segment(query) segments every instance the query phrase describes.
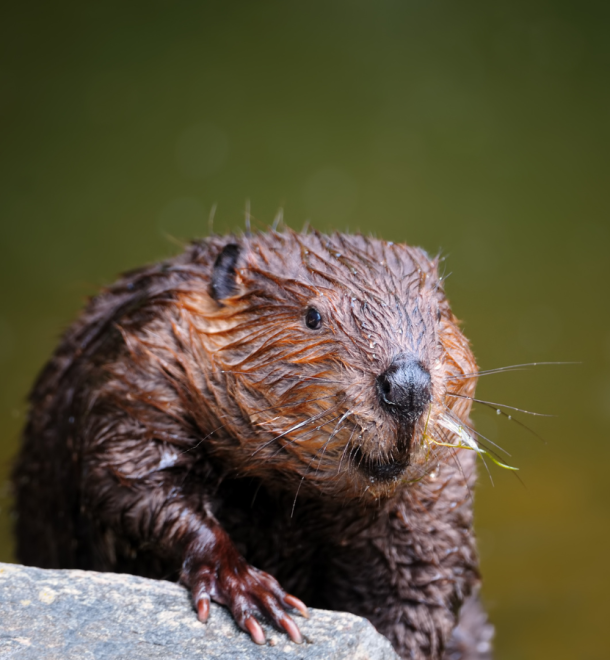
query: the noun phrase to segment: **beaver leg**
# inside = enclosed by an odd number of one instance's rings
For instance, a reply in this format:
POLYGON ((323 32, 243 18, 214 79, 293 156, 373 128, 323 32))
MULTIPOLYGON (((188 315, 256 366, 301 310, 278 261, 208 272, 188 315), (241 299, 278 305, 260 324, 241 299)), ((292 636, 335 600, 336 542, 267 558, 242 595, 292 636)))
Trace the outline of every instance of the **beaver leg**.
MULTIPOLYGON (((104 427, 105 437, 92 442, 83 481, 84 508, 98 533, 91 532, 100 540, 97 550, 104 558, 97 564, 104 570, 116 570, 127 547, 132 547, 133 565, 146 576, 146 570, 138 567, 138 556, 153 553, 160 562, 176 567, 181 565, 180 580, 190 588, 199 619, 207 621, 210 599, 228 607, 240 627, 248 632, 256 643, 263 644, 266 638, 257 618, 268 619, 297 643, 303 641, 298 627, 286 611, 293 608, 307 616, 306 606, 299 600, 287 594, 273 577, 249 565, 211 512, 210 498, 205 491, 205 481, 194 488, 188 479, 194 464, 175 464, 168 470, 158 468, 156 440, 136 438, 143 430, 130 420, 123 417, 123 425, 115 432, 104 427)), ((182 452, 179 460, 190 461, 190 453, 182 452)))
POLYGON ((262 616, 271 619, 276 626, 285 631, 293 642, 302 643, 302 637, 298 627, 286 612, 286 607, 297 609, 303 616, 308 616, 306 606, 296 597, 286 594, 277 581, 270 575, 249 565, 237 551, 229 537, 219 525, 209 522, 205 525, 201 525, 193 540, 187 545, 180 580, 190 588, 199 619, 203 622, 208 620, 210 599, 229 607, 238 625, 249 632, 253 640, 259 645, 265 642, 264 632, 255 617, 262 616))
MULTIPOLYGON (((272 576, 249 565, 236 549, 232 541, 213 516, 196 511, 192 504, 172 494, 171 489, 160 487, 141 489, 137 487, 119 488, 115 484, 113 490, 113 503, 108 516, 96 506, 97 523, 113 533, 104 535, 119 547, 127 545, 149 552, 154 547, 159 559, 172 563, 172 558, 182 562, 180 581, 190 589, 199 620, 205 623, 209 616, 210 599, 229 608, 238 626, 250 634, 254 642, 262 645, 265 641, 265 636, 257 618, 268 619, 279 629, 285 631, 293 642, 301 643, 302 637, 298 627, 286 611, 293 608, 307 617, 307 608, 299 599, 286 593, 272 576)), ((112 548, 105 551, 106 556, 118 556, 118 552, 112 548)), ((106 567, 112 570, 112 563, 106 562, 106 567)))

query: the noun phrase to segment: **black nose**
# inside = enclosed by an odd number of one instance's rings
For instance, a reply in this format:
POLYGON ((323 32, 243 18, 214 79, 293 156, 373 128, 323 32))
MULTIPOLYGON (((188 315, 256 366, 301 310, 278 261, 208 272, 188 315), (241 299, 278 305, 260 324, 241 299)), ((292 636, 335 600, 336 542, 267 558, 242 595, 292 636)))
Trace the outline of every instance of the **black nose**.
POLYGON ((392 413, 397 415, 408 424, 414 424, 422 414, 426 406, 431 400, 431 378, 429 373, 419 361, 407 358, 401 357, 394 360, 388 369, 376 378, 379 399, 383 407, 392 413))

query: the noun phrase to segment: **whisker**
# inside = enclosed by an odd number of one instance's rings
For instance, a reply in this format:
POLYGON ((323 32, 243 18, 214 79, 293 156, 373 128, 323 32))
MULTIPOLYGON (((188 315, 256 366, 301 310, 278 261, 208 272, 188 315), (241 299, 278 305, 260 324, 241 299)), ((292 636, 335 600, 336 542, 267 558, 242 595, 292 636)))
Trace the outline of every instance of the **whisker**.
POLYGON ((570 365, 581 364, 581 362, 575 361, 547 361, 543 362, 536 362, 513 365, 492 369, 452 376, 448 377, 447 380, 456 380, 481 376, 504 372, 507 371, 520 370, 529 367, 549 365, 570 365))
MULTIPOLYGON (((497 404, 476 399, 462 395, 453 394, 451 395, 470 399, 493 410, 497 413, 508 419, 509 421, 514 422, 539 440, 544 444, 547 444, 546 440, 535 431, 517 418, 496 407, 503 404, 497 404)), ((517 411, 537 416, 550 417, 555 417, 554 415, 550 415, 538 413, 534 413, 509 406, 503 406, 517 411)))
MULTIPOLYGON (((182 451, 183 454, 187 453, 196 449, 204 442, 218 431, 220 431, 228 425, 224 424, 219 426, 202 438, 194 445, 182 451)), ((272 407, 255 411, 253 411, 253 414, 256 414, 273 410, 279 408, 287 407, 293 404, 289 404, 285 405, 272 407)), ((301 402, 295 405, 301 405, 305 403, 318 401, 333 398, 334 395, 312 399, 301 402)), ((221 419, 232 416, 228 414, 220 416, 221 419)))
MULTIPOLYGON (((301 380, 299 381, 315 380, 322 383, 341 384, 342 381, 329 379, 322 377, 310 375, 311 376, 297 376, 283 375, 277 380, 301 380)), ((221 370, 220 373, 224 373, 244 375, 254 375, 257 373, 254 371, 247 371, 221 370)), ((267 377, 271 378, 275 374, 269 374, 267 377)))
POLYGON ((342 416, 341 416, 334 429, 332 433, 331 433, 321 449, 321 453, 316 470, 316 475, 319 469, 326 450, 331 441, 336 435, 342 427, 340 427, 341 422, 353 412, 353 410, 349 410, 342 416))
POLYGON ((337 419, 339 419, 340 415, 338 415, 328 420, 324 420, 323 423, 311 430, 306 432, 304 435, 299 438, 299 441, 303 441, 304 438, 318 431, 328 424, 329 424, 336 420, 337 419))
MULTIPOLYGON (((325 443, 323 447, 324 451, 336 431, 337 427, 346 416, 350 414, 351 411, 349 411, 342 416, 339 415, 332 419, 326 421, 321 425, 314 430, 319 430, 323 426, 333 421, 336 419, 341 418, 337 424, 333 433, 325 443)), ((297 499, 302 484, 304 480, 311 471, 313 465, 309 464, 305 475, 301 479, 298 486, 293 503, 291 511, 291 518, 293 517, 297 499)), ((320 464, 322 456, 316 469, 316 474, 320 464)))
MULTIPOLYGON (((318 431, 322 428, 327 424, 332 423, 336 419, 337 419, 341 416, 337 415, 329 420, 325 420, 322 424, 293 440, 290 440, 289 444, 294 444, 297 442, 302 442, 307 436, 312 434, 318 431)), ((281 451, 283 447, 279 446, 277 450, 271 455, 271 458, 275 457, 281 451)), ((328 412, 332 412, 336 405, 334 408, 330 408, 328 412)))
MULTIPOLYGON (((350 449, 348 461, 353 461, 353 457, 355 453, 359 448, 359 445, 354 444, 350 449)), ((359 465, 356 467, 359 467, 360 463, 359 465)))
MULTIPOLYGON (((318 450, 307 467, 307 470, 303 478, 304 479, 309 475, 313 468, 313 463, 317 454, 320 450, 318 450)), ((344 418, 339 415, 331 419, 326 421, 321 425, 309 433, 315 432, 321 428, 325 425, 341 417, 340 421, 344 418)), ((323 453, 324 453, 328 445, 334 434, 334 432, 325 442, 321 449, 323 453)), ((315 473, 317 475, 321 461, 323 456, 321 456, 318 462, 315 473)), ((339 423, 339 421, 335 427, 335 430, 339 423)))
POLYGON ((341 470, 341 466, 344 458, 347 451, 351 446, 352 439, 357 427, 358 426, 354 425, 352 432, 348 441, 342 453, 341 457, 337 471, 337 474, 339 474, 341 470))
POLYGON ((258 452, 265 448, 269 445, 276 441, 285 436, 289 433, 298 429, 322 417, 326 412, 325 410, 324 412, 318 413, 299 423, 293 426, 286 431, 279 435, 274 437, 268 441, 264 443, 253 452, 251 456, 255 456, 258 452))
POLYGON ((480 457, 484 465, 490 481, 492 487, 496 487, 492 477, 491 472, 483 455, 479 454, 480 457))
POLYGON ((447 396, 468 399, 474 402, 498 409, 497 410, 498 415, 503 412, 497 408, 506 408, 526 414, 534 416, 549 417, 554 417, 555 415, 540 413, 529 411, 505 404, 501 404, 483 400, 456 393, 446 392, 447 396))
MULTIPOLYGON (((364 457, 364 452, 360 451, 361 457, 357 467, 360 468, 361 465, 364 460, 365 456, 364 457)), ((361 442, 359 449, 360 447, 361 449, 362 444, 361 442)))
POLYGON ((343 403, 343 400, 330 408, 320 412, 293 426, 284 432, 264 443, 254 451, 251 456, 255 455, 260 451, 288 434, 302 427, 323 417, 334 410, 343 403))
MULTIPOLYGON (((311 463, 307 466, 307 470, 304 476, 302 477, 296 492, 292 507, 291 514, 291 519, 293 516, 295 507, 299 491, 304 479, 308 476, 312 469, 312 465, 311 463)), ((325 422, 314 430, 319 430, 325 424, 329 423, 341 417, 341 422, 345 415, 341 416, 338 415, 334 418, 325 422)), ((332 437, 332 435, 325 443, 323 449, 325 449, 327 445, 332 437)), ((316 469, 316 475, 319 468, 319 463, 316 469)), ((274 456, 279 452, 279 448, 277 453, 276 451, 273 455, 274 456)), ((320 461, 321 461, 321 456, 320 461)))
POLYGON ((471 489, 467 478, 465 474, 462 466, 457 456, 457 452, 455 448, 450 449, 452 457, 462 476, 467 489, 468 493, 471 503, 474 501, 471 489))
POLYGON ((198 448, 202 443, 213 435, 213 434, 222 429, 227 425, 223 424, 215 429, 197 442, 196 444, 189 448, 183 451, 182 454, 185 454, 198 448))
POLYGON ((302 401, 295 403, 284 404, 267 408, 252 411, 252 414, 259 414, 263 412, 267 412, 292 406, 297 407, 303 405, 307 403, 320 401, 335 398, 335 395, 330 395, 328 396, 315 398, 302 401))
MULTIPOLYGON (((512 458, 512 455, 502 447, 494 442, 472 427, 465 424, 452 414, 453 420, 475 435, 484 440, 509 457, 512 458)), ((473 438, 479 447, 481 447, 487 452, 499 460, 502 460, 498 453, 486 446, 478 438, 473 438)))
MULTIPOLYGON (((463 426, 484 439, 508 455, 511 456, 507 451, 500 447, 468 425, 462 423, 463 426)), ((499 460, 501 459, 496 452, 488 448, 479 440, 475 440, 477 445, 481 447, 491 456, 499 460)), ((490 479, 491 484, 495 487, 489 468, 483 455, 479 453, 479 455, 484 464, 490 479)), ((521 478, 514 469, 509 470, 515 473, 516 477, 523 487, 526 488, 525 484, 521 478)), ((456 422, 458 419, 450 410, 446 409, 446 411, 456 422)))
POLYGON ((262 481, 259 481, 259 483, 254 493, 250 506, 250 508, 253 508, 254 506, 255 501, 262 486, 262 481))
MULTIPOLYGON (((500 414, 505 417, 510 421, 514 422, 539 440, 546 445, 547 441, 535 431, 525 424, 518 419, 508 414, 503 411, 500 411, 500 414)), ((488 406, 492 408, 492 406, 488 406)))
POLYGON ((292 520, 294 514, 296 503, 301 486, 305 478, 305 476, 303 476, 300 481, 295 494, 295 497, 293 501, 291 512, 291 518, 292 520))
MULTIPOLYGON (((490 459, 500 467, 511 470, 519 470, 517 468, 504 464, 496 452, 488 448, 479 440, 477 440, 476 435, 483 436, 454 416, 449 408, 445 408, 445 412, 439 416, 438 421, 439 425, 457 436, 460 442, 456 443, 442 442, 432 436, 431 441, 442 446, 466 448, 474 451, 483 459, 483 455, 487 454, 490 459)), ((488 441, 502 451, 507 452, 490 441, 488 441)))
POLYGON ((513 473, 523 487, 524 488, 527 490, 527 487, 525 483, 518 473, 514 471, 513 472, 513 473))
MULTIPOLYGON (((463 422, 448 409, 446 408, 445 412, 457 423, 459 424, 495 447, 500 451, 507 455, 507 456, 512 457, 509 452, 486 437, 471 426, 463 422)), ((496 456, 496 458, 500 459, 496 452, 486 447, 479 441, 476 443, 484 448, 483 449, 496 456)))
POLYGON ((365 496, 367 491, 370 489, 370 485, 367 485, 367 486, 362 493, 360 497, 360 498, 361 503, 364 499, 364 495, 365 496))

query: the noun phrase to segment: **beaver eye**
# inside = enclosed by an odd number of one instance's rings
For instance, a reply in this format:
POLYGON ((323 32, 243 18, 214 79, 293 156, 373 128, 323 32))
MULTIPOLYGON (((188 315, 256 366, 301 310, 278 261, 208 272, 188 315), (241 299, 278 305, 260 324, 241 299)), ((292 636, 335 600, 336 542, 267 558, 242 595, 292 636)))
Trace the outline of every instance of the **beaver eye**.
POLYGON ((316 330, 320 328, 322 324, 322 319, 321 315, 317 309, 310 307, 307 311, 305 319, 307 326, 312 329, 316 330))

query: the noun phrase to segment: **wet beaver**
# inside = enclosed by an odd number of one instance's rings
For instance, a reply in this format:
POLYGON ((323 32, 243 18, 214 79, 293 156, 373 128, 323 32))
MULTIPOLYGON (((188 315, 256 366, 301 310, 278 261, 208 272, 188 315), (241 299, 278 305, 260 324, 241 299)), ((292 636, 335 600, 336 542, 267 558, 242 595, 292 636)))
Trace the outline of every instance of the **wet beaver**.
POLYGON ((404 658, 487 657, 489 629, 475 599, 478 579, 470 490, 475 478, 475 453, 461 448, 476 380, 476 363, 446 299, 436 265, 423 250, 356 235, 285 232, 211 238, 193 243, 178 258, 128 273, 94 299, 66 334, 34 387, 22 448, 15 468, 17 555, 22 562, 36 566, 121 571, 152 577, 179 579, 190 588, 200 620, 208 619, 210 599, 228 606, 237 622, 259 644, 266 639, 257 618, 270 620, 298 643, 302 635, 287 611, 306 613, 305 605, 352 612, 368 618, 404 658))

